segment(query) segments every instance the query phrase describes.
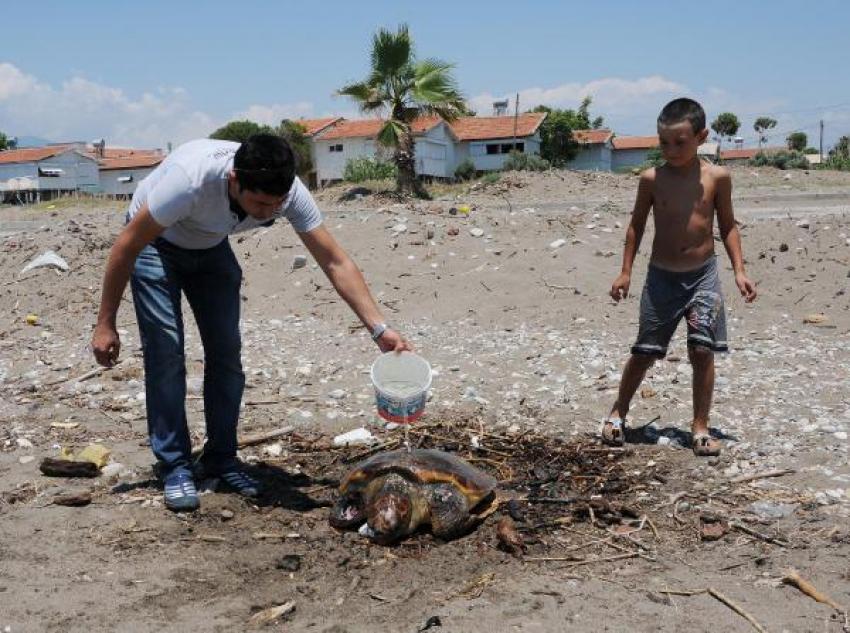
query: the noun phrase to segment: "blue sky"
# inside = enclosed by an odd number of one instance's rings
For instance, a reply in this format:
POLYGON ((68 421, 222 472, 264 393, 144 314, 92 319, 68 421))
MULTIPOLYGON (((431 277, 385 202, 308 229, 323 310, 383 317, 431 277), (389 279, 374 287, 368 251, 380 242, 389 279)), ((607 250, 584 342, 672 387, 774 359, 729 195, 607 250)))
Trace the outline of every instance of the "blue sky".
POLYGON ((592 114, 600 114, 620 134, 652 134, 657 110, 670 98, 684 94, 703 100, 710 117, 725 109, 739 114, 744 138, 756 142, 751 120, 763 113, 780 120, 770 143, 781 143, 787 132, 801 127, 816 144, 818 119, 825 119, 827 144, 850 131, 850 86, 842 70, 850 59, 850 3, 838 0, 805 3, 784 1, 644 2, 444 2, 300 2, 218 1, 74 2, 44 1, 3 3, 4 38, 0 42, 0 130, 11 135, 35 135, 57 140, 106 138, 109 144, 159 146, 207 134, 227 120, 244 117, 271 123, 288 116, 358 115, 351 101, 331 96, 337 87, 366 75, 370 37, 377 27, 409 23, 420 55, 439 57, 455 63, 458 83, 480 114, 487 114, 493 98, 520 93, 522 109, 542 102, 559 107, 576 107, 582 95, 589 93, 596 99, 592 114))

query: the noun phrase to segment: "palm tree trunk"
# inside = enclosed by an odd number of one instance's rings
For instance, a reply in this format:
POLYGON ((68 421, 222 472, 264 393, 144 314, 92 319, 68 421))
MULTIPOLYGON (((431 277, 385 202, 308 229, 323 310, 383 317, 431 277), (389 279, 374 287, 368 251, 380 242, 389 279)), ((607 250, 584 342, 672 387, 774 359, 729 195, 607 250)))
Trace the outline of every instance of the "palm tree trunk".
POLYGON ((395 154, 395 161, 397 168, 397 191, 400 195, 411 194, 421 198, 428 197, 424 188, 416 176, 415 169, 415 156, 414 141, 412 132, 408 131, 403 134, 401 138, 395 154))

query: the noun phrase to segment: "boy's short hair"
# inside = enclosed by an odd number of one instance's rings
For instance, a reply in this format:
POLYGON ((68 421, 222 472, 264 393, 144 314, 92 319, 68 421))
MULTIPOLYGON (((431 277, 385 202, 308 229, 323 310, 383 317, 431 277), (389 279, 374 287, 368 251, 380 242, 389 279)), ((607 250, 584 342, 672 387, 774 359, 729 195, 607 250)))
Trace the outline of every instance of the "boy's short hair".
POLYGON ((273 134, 255 134, 242 143, 234 157, 234 169, 238 183, 241 189, 277 196, 286 195, 290 190, 295 178, 295 159, 293 151, 285 139, 273 134))
POLYGON ((706 116, 703 107, 695 100, 688 98, 678 98, 665 105, 658 117, 657 122, 660 125, 670 125, 687 121, 691 123, 694 133, 698 133, 705 129, 706 125, 706 116))

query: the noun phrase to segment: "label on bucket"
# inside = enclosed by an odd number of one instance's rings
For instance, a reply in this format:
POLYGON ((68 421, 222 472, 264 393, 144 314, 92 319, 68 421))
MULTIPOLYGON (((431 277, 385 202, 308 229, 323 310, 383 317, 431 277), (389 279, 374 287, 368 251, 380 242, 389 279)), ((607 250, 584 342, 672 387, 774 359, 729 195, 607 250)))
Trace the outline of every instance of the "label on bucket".
POLYGON ((408 423, 416 421, 423 414, 427 398, 427 392, 421 394, 412 398, 405 398, 401 399, 391 397, 376 390, 376 401, 379 415, 386 420, 398 423, 408 423))

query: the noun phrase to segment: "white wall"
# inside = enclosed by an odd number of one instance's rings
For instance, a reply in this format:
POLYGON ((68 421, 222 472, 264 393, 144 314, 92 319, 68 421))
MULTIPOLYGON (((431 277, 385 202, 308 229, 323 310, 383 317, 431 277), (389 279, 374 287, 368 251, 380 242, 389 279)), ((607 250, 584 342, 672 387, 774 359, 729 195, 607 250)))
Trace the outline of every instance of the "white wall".
MULTIPOLYGON (((471 158, 477 171, 495 171, 501 169, 510 154, 486 154, 486 148, 488 144, 513 144, 514 139, 511 137, 502 139, 494 139, 483 141, 466 141, 459 144, 458 163, 466 158, 471 158)), ((529 137, 517 137, 517 143, 524 143, 523 153, 539 155, 540 149, 540 143, 539 134, 529 137)))
POLYGON ((611 169, 614 171, 625 170, 641 166, 647 159, 648 149, 612 149, 611 169))
POLYGON ((103 193, 111 195, 123 195, 132 196, 139 182, 149 175, 154 169, 154 167, 146 168, 122 169, 101 170, 99 173, 100 181, 100 189, 103 193), (119 182, 118 178, 132 176, 131 182, 119 182))
POLYGON ((0 164, 0 191, 28 190, 37 188, 38 177, 37 172, 37 167, 35 162, 29 162, 25 163, 20 163, 0 164))
POLYGON ((75 151, 67 151, 60 154, 38 162, 38 167, 42 169, 62 169, 62 176, 52 177, 38 176, 38 190, 75 190, 94 191, 99 190, 99 180, 98 165, 95 159, 82 155, 75 151))
POLYGON ((610 143, 583 146, 574 160, 568 163, 568 168, 577 170, 600 171, 610 171, 612 167, 612 148, 610 143))
POLYGON ((315 166, 317 174, 317 180, 320 185, 324 182, 342 179, 345 167, 347 161, 353 158, 367 157, 374 158, 375 154, 376 141, 364 138, 346 138, 342 139, 327 140, 319 139, 314 140, 315 146, 315 166), (343 152, 333 152, 329 149, 331 145, 343 145, 343 152))
POLYGON ((440 122, 422 135, 415 138, 415 150, 416 174, 444 178, 453 178, 456 164, 455 142, 445 123, 440 122))

